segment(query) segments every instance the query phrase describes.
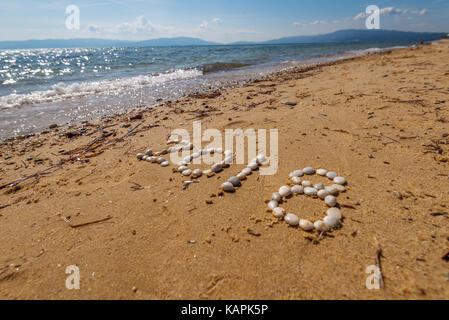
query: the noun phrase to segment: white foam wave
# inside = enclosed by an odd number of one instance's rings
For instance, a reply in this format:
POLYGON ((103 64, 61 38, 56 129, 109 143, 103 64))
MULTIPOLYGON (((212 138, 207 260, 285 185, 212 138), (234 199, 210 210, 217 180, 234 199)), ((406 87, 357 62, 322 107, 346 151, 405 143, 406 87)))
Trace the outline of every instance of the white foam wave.
POLYGON ((62 83, 54 84, 50 90, 39 91, 35 91, 25 94, 11 94, 6 96, 0 97, 0 108, 4 109, 9 108, 18 107, 26 105, 59 101, 101 93, 117 91, 123 89, 137 88, 143 86, 160 85, 170 81, 180 80, 198 77, 202 75, 202 71, 195 69, 179 69, 174 71, 155 75, 143 75, 132 77, 113 80, 106 80, 90 82, 84 82, 68 84, 62 83))

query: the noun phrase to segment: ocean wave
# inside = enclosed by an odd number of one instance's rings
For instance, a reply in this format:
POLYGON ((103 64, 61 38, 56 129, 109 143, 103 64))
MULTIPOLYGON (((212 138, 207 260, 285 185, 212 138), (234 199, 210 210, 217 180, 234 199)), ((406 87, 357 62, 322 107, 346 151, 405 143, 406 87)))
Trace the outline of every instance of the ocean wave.
POLYGON ((125 89, 129 89, 152 85, 157 86, 172 81, 194 78, 202 75, 203 71, 196 69, 180 69, 168 72, 150 75, 143 75, 132 77, 113 80, 106 80, 90 82, 80 82, 70 84, 58 83, 52 86, 50 90, 36 91, 24 94, 11 94, 6 96, 0 97, 0 109, 5 109, 41 103, 46 103, 76 98, 100 93, 109 92, 125 89))
POLYGON ((234 62, 230 63, 226 62, 216 62, 214 63, 204 64, 201 68, 204 74, 219 71, 224 71, 249 66, 249 64, 245 63, 234 62))

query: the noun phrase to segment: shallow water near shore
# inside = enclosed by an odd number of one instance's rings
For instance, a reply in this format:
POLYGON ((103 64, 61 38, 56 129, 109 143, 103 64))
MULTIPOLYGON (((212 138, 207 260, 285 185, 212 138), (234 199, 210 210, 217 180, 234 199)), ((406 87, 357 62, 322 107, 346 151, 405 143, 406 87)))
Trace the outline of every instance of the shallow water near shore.
POLYGON ((131 47, 121 48, 43 49, 21 50, 0 50, 0 139, 40 131, 55 123, 59 125, 73 124, 97 119, 106 116, 124 112, 143 105, 148 106, 155 105, 163 101, 178 99, 192 93, 241 84, 268 74, 304 64, 336 60, 354 55, 363 54, 395 47, 411 46, 411 43, 366 43, 362 44, 317 44, 225 46, 138 48, 131 47))

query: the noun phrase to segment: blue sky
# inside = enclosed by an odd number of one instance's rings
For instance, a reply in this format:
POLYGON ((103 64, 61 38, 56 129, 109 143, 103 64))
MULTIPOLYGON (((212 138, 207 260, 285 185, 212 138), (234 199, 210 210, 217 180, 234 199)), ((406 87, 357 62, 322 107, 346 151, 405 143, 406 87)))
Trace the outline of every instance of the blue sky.
POLYGON ((346 0, 307 0, 279 0, 275 1, 261 0, 129 0, 15 0, 1 4, 0 17, 0 40, 14 40, 64 38, 101 38, 139 40, 163 37, 190 36, 218 42, 227 43, 235 41, 260 41, 287 36, 325 33, 348 28, 365 28, 364 12, 367 5, 377 5, 381 10, 381 28, 411 31, 449 32, 449 0, 432 0, 428 1, 408 0, 385 1, 375 0, 364 1, 346 0), (67 6, 73 4, 80 8, 80 30, 68 30, 65 25, 67 15, 65 11, 67 6))

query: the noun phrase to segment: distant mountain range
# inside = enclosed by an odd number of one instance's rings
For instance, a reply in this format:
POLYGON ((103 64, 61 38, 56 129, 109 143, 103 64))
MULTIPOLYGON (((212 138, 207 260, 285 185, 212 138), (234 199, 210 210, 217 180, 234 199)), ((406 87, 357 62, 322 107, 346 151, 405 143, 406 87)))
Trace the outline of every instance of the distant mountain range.
MULTIPOLYGON (((344 43, 357 42, 361 43, 366 42, 407 42, 430 41, 440 39, 444 33, 426 33, 410 32, 387 30, 371 30, 362 29, 358 30, 342 30, 327 34, 304 36, 287 37, 263 42, 235 42, 228 45, 276 44, 313 43, 330 43, 335 42, 344 43)), ((223 45, 223 44, 207 41, 197 38, 181 37, 175 38, 163 38, 140 41, 107 40, 105 39, 56 39, 38 40, 16 41, 0 41, 0 49, 20 49, 43 48, 63 48, 86 47, 102 47, 125 46, 146 46, 150 47, 171 46, 198 46, 223 45)))

